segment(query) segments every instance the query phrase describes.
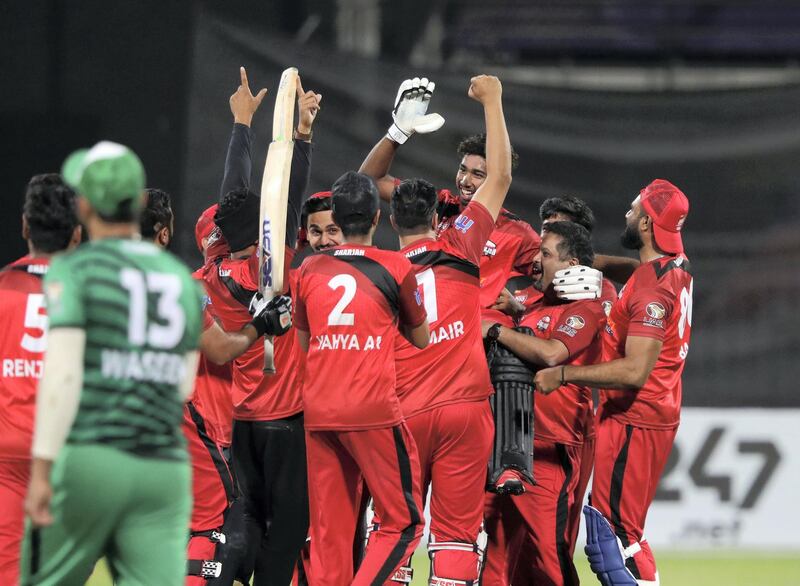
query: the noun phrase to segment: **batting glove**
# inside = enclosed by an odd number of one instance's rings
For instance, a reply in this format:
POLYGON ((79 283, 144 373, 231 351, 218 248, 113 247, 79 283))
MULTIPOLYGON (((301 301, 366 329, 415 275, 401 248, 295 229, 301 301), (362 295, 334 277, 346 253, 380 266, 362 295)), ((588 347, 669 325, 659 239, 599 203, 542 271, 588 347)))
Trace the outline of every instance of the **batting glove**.
POLYGON ((265 299, 260 293, 256 293, 253 297, 250 304, 250 312, 254 317, 250 323, 256 330, 260 338, 263 335, 278 336, 282 335, 289 331, 292 325, 292 304, 291 297, 285 295, 277 296, 269 300, 265 299))
POLYGON ((399 144, 404 144, 408 138, 416 132, 424 134, 433 132, 441 128, 445 121, 441 115, 435 113, 426 115, 427 110, 436 84, 426 78, 414 78, 403 81, 398 90, 396 97, 392 114, 393 122, 387 133, 388 138, 399 144))
POLYGON ((553 281, 554 289, 559 299, 572 300, 598 299, 601 295, 603 277, 602 272, 587 266, 578 265, 569 268, 560 270, 555 273, 553 281))

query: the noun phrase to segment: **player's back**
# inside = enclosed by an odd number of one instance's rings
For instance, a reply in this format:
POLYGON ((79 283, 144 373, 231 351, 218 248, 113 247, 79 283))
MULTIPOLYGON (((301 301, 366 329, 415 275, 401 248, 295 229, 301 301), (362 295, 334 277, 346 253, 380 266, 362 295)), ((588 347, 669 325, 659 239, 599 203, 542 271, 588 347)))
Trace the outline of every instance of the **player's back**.
POLYGON ((425 320, 410 263, 400 254, 371 247, 347 244, 320 252, 306 259, 300 269, 295 304, 296 327, 310 334, 303 390, 305 424, 308 429, 365 429, 387 427, 398 424, 402 419, 396 393, 395 364, 395 345, 398 332, 398 318, 414 328, 425 320), (416 305, 417 313, 412 310, 411 304, 416 305))
POLYGON ((30 455, 35 405, 36 389, 42 374, 43 357, 47 341, 46 333, 47 321, 42 284, 42 278, 49 266, 49 260, 23 257, 0 271, 0 347, 0 356, 2 360, 2 376, 0 380, 0 459, 29 459, 30 455))
POLYGON ((75 327, 85 330, 86 336, 81 397, 78 412, 67 440, 71 444, 102 444, 141 456, 180 460, 187 458, 179 427, 184 402, 178 387, 188 374, 185 354, 197 349, 202 321, 201 291, 188 270, 176 257, 147 242, 113 239, 106 239, 83 245, 74 251, 55 258, 45 281, 52 327, 75 327))
POLYGON ((407 246, 401 251, 411 263, 421 290, 431 332, 429 345, 420 351, 403 338, 398 338, 397 357, 397 389, 404 415, 408 417, 445 404, 486 399, 492 390, 481 334, 480 279, 478 266, 487 237, 494 227, 492 217, 483 205, 475 202, 468 205, 455 221, 453 229, 441 233, 438 239, 421 239, 407 246))
POLYGON ((652 428, 674 428, 679 424, 682 389, 681 377, 688 352, 691 331, 693 279, 688 259, 683 255, 662 257, 641 265, 634 273, 620 292, 618 300, 612 305, 603 337, 603 362, 624 356, 626 339, 630 336, 649 337, 662 340, 663 344, 655 365, 642 389, 635 392, 607 390, 601 394, 601 406, 605 415, 613 415, 626 422, 652 428))

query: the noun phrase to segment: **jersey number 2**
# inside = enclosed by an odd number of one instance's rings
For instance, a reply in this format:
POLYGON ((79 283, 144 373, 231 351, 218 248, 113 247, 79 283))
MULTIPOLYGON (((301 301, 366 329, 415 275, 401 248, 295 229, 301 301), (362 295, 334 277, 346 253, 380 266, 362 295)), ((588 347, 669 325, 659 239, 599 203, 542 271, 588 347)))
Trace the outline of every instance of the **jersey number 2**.
POLYGON ((184 312, 179 302, 181 283, 179 276, 165 273, 143 273, 137 269, 123 268, 120 274, 121 285, 130 293, 130 299, 128 329, 128 339, 131 344, 139 346, 149 345, 154 348, 169 349, 176 347, 183 337, 186 320, 184 312), (159 322, 164 321, 164 325, 157 323, 148 323, 148 294, 157 294, 156 314, 159 322))
POLYGON ((342 296, 329 314, 327 322, 329 326, 354 326, 354 314, 343 312, 352 301, 356 293, 357 287, 356 279, 351 274, 339 274, 330 279, 328 285, 331 289, 336 290, 342 288, 344 289, 342 296))

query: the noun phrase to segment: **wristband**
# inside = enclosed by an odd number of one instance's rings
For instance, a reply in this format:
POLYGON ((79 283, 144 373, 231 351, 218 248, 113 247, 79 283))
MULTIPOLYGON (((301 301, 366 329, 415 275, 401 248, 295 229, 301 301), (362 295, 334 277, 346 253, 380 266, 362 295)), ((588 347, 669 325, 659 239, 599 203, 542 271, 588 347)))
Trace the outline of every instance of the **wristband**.
POLYGON ((303 133, 296 129, 295 128, 294 134, 294 138, 301 141, 310 142, 313 136, 313 129, 308 133, 303 133))
POLYGON ((410 135, 401 130, 396 124, 392 124, 389 128, 386 136, 391 140, 399 144, 404 144, 410 135))

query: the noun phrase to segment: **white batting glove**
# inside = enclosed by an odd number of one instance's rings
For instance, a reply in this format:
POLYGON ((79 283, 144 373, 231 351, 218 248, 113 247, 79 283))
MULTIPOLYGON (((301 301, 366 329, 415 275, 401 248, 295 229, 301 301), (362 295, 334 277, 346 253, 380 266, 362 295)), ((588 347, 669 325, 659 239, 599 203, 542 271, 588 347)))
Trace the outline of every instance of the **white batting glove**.
POLYGON ((559 299, 570 300, 577 300, 596 299, 600 298, 602 290, 602 283, 603 277, 602 272, 591 267, 578 265, 569 268, 560 270, 555 273, 553 281, 554 289, 559 299))
POLYGON ((445 121, 443 117, 436 113, 426 115, 427 110, 436 84, 426 78, 414 78, 403 81, 398 90, 396 97, 392 114, 393 122, 387 133, 388 138, 399 144, 404 144, 408 138, 416 132, 424 134, 433 132, 441 128, 445 121))

